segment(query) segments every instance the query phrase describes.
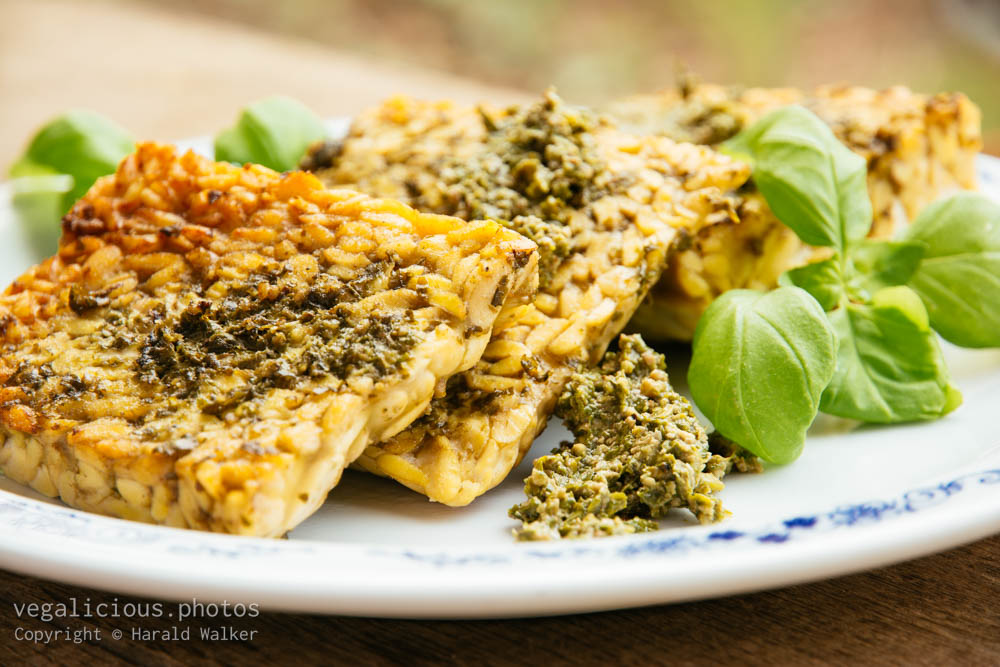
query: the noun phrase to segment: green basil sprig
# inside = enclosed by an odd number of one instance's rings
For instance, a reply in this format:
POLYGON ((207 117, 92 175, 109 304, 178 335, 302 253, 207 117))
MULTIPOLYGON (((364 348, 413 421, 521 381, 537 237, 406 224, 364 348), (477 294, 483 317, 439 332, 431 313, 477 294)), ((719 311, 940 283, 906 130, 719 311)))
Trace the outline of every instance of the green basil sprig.
POLYGON ((693 353, 688 375, 690 388, 695 402, 717 430, 769 462, 786 463, 796 459, 802 451, 806 431, 815 418, 822 393, 832 377, 837 361, 837 346, 835 334, 819 304, 804 290, 794 287, 782 287, 773 291, 734 290, 726 292, 711 305, 699 322, 694 336, 693 353))
POLYGON ((286 97, 276 96, 253 103, 242 111, 235 126, 218 134, 214 140, 215 159, 239 164, 250 163, 261 164, 277 171, 287 171, 295 169, 311 144, 326 138, 326 130, 320 118, 300 102, 286 97))
POLYGON ((726 293, 702 316, 695 338, 689 382, 696 403, 722 433, 769 461, 790 461, 797 456, 817 409, 838 416, 881 424, 938 418, 959 406, 962 396, 951 383, 935 330, 952 343, 970 347, 1000 347, 1000 206, 976 194, 964 193, 928 206, 899 241, 874 241, 864 238, 872 222, 863 161, 840 143, 825 124, 802 107, 789 107, 772 113, 725 144, 725 150, 752 163, 754 182, 778 218, 807 243, 833 249, 830 258, 786 272, 775 295, 797 286, 799 297, 782 296, 782 320, 794 329, 782 328, 781 343, 771 335, 744 333, 763 329, 750 314, 767 302, 742 291, 726 293), (817 336, 816 306, 836 341, 835 367, 813 401, 801 378, 818 378, 829 349, 817 336), (733 387, 760 387, 771 398, 770 410, 764 410, 759 394, 733 391, 733 387), (785 346, 796 349, 795 356, 778 354, 785 346))
POLYGON ((844 300, 846 293, 842 272, 843 268, 838 259, 833 258, 816 262, 787 271, 779 277, 779 284, 783 286, 797 286, 808 292, 820 305, 825 311, 834 309, 844 300))
POLYGON ((928 245, 919 239, 891 242, 865 240, 873 213, 867 191, 865 162, 839 142, 825 123, 803 107, 790 107, 773 112, 726 145, 728 151, 748 157, 753 167, 753 179, 777 217, 807 243, 832 247, 832 258, 790 271, 782 277, 781 284, 803 287, 827 311, 838 341, 838 367, 820 402, 820 409, 834 415, 871 422, 890 423, 935 418, 955 406, 958 394, 949 384, 947 370, 921 298, 903 285, 915 275, 928 245))
POLYGON ((98 178, 114 172, 121 160, 134 149, 134 140, 128 132, 110 120, 92 111, 76 110, 54 119, 40 129, 31 140, 24 154, 10 169, 14 206, 30 241, 39 254, 50 255, 56 248, 61 230, 59 220, 79 197, 83 196, 98 178))
POLYGON ((857 302, 868 302, 878 290, 888 287, 907 284, 919 265, 926 249, 926 244, 914 241, 877 241, 865 240, 851 247, 848 258, 852 265, 848 276, 851 281, 849 291, 857 302))
POLYGON ((927 307, 931 324, 946 340, 964 347, 1000 347, 1000 205, 982 196, 971 193, 961 193, 930 205, 919 215, 906 234, 907 241, 923 244, 925 251, 919 265, 908 279, 908 284, 920 295, 927 307))
POLYGON ((725 144, 726 150, 736 155, 748 158, 753 170, 753 180, 778 218, 808 244, 816 246, 831 246, 843 251, 849 242, 863 238, 871 226, 872 210, 866 187, 867 169, 865 159, 842 146, 824 122, 803 107, 791 106, 773 112, 725 144))
POLYGON ((114 172, 121 160, 134 149, 135 141, 130 133, 102 115, 86 110, 75 110, 53 120, 41 128, 31 140, 25 153, 10 169, 10 176, 15 179, 44 179, 34 184, 23 182, 16 188, 23 192, 49 190, 61 193, 60 206, 63 213, 92 186, 98 178, 114 172), (72 187, 63 191, 62 181, 43 178, 57 175, 66 175, 73 178, 72 187), (46 186, 45 181, 60 185, 46 186))
POLYGON ((936 337, 929 325, 927 312, 917 293, 905 286, 886 287, 875 293, 870 303, 848 303, 828 314, 839 342, 836 372, 823 393, 820 409, 825 413, 876 423, 893 423, 937 418, 957 407, 961 401, 961 394, 949 384, 947 369, 936 337))

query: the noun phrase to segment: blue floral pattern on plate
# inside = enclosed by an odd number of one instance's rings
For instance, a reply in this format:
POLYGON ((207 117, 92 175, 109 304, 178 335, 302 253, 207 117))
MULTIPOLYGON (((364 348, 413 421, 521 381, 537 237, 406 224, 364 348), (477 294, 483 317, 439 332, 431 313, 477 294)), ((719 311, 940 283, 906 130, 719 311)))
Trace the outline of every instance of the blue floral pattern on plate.
MULTIPOLYGON (((666 555, 730 545, 778 545, 810 536, 860 525, 872 524, 936 507, 966 491, 1000 484, 1000 467, 963 475, 951 480, 911 490, 891 498, 841 506, 822 513, 795 516, 753 528, 690 531, 677 528, 648 536, 561 543, 559 549, 540 549, 527 544, 511 549, 468 553, 369 547, 367 557, 398 559, 439 567, 450 567, 474 564, 502 564, 524 559, 545 561, 599 556, 625 558, 666 555)), ((321 545, 307 541, 278 541, 211 535, 128 522, 71 510, 0 491, 0 525, 5 530, 64 537, 75 541, 127 545, 149 548, 176 556, 194 556, 215 559, 255 559, 279 557, 290 552, 301 554, 316 553, 321 545)))

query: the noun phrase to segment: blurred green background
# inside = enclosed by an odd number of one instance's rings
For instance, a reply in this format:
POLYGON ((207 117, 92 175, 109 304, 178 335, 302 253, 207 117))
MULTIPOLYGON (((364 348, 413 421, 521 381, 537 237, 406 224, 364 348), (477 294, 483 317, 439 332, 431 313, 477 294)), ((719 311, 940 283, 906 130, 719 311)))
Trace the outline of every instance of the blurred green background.
POLYGON ((493 2, 446 0, 131 0, 225 19, 324 44, 380 60, 420 65, 525 90, 539 90, 553 82, 565 97, 585 103, 672 85, 678 66, 688 67, 707 81, 768 86, 847 82, 876 87, 902 83, 922 92, 961 90, 981 106, 988 150, 1000 154, 1000 0, 756 0, 660 1, 648 0, 510 0, 493 2))

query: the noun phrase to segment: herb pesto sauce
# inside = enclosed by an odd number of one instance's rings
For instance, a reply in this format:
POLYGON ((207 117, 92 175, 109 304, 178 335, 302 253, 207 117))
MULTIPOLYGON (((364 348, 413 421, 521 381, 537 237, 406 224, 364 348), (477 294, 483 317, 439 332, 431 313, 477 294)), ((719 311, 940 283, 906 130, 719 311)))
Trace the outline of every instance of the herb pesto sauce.
POLYGON ((622 335, 618 350, 608 353, 600 365, 576 373, 559 399, 557 413, 575 437, 536 461, 525 483, 526 500, 509 511, 510 516, 523 522, 515 534, 521 541, 604 536, 657 530, 656 520, 672 508, 687 508, 702 524, 718 521, 728 515, 716 495, 723 487, 720 478, 734 468, 743 471, 760 470, 757 460, 732 443, 719 438, 713 443, 719 453, 713 454, 705 430, 698 421, 689 402, 670 387, 663 356, 647 346, 639 336, 622 335))
POLYGON ((444 212, 466 219, 495 219, 535 242, 540 252, 540 284, 544 287, 562 261, 572 253, 574 242, 571 214, 620 187, 599 155, 592 132, 602 121, 590 110, 565 105, 551 89, 541 102, 497 114, 479 110, 487 133, 484 149, 470 159, 454 160, 441 171, 442 188, 449 204, 444 212))
MULTIPOLYGON (((421 267, 398 267, 390 260, 373 262, 350 281, 321 272, 308 281, 294 279, 279 261, 242 281, 233 281, 223 298, 209 298, 198 283, 193 287, 198 294, 184 305, 170 310, 162 304, 143 314, 126 308, 108 308, 99 314, 104 320, 98 345, 105 349, 121 350, 137 344, 140 351, 131 371, 150 394, 194 401, 201 412, 219 416, 235 408, 247 416, 255 411, 255 400, 272 388, 289 389, 298 386, 304 377, 319 380, 334 379, 333 386, 359 376, 381 378, 398 370, 421 339, 411 310, 360 316, 349 306, 382 291, 403 288, 411 276, 422 271, 421 267), (245 380, 228 389, 220 389, 213 380, 237 374, 245 380)), ((78 288, 70 293, 70 306, 78 315, 107 304, 107 296, 78 288)), ((89 387, 80 377, 66 376, 50 398, 55 404, 74 399, 89 387)), ((155 410, 138 419, 144 425, 161 417, 155 410)), ((53 374, 44 367, 39 369, 37 387, 53 374)), ((25 382, 24 373, 15 373, 6 384, 25 382)))

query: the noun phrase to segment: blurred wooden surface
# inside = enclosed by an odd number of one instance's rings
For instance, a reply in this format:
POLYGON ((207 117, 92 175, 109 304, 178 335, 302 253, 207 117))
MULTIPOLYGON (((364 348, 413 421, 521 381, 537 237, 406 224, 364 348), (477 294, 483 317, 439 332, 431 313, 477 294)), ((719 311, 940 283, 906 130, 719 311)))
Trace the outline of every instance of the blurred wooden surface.
POLYGON ((398 92, 426 98, 448 97, 472 103, 481 100, 514 101, 525 98, 524 93, 484 86, 445 74, 372 63, 316 44, 289 40, 217 20, 171 13, 133 3, 93 1, 0 0, 0 175, 18 156, 39 125, 71 108, 88 108, 101 112, 132 131, 138 139, 171 140, 214 133, 232 124, 243 105, 263 97, 282 93, 300 100, 324 117, 353 114, 398 92))
MULTIPOLYGON (((640 664, 752 663, 757 664, 1000 664, 1000 536, 949 552, 868 573, 766 593, 655 608, 537 620, 438 622, 332 618, 270 614, 231 623, 238 629, 258 631, 251 642, 113 640, 109 634, 117 627, 169 628, 171 620, 41 621, 17 617, 14 604, 114 600, 116 596, 0 572, 0 665, 122 661, 143 664, 281 663, 297 656, 312 663, 501 664, 506 662, 640 664), (102 628, 104 639, 77 644, 60 640, 47 645, 14 639, 16 629, 61 629, 102 628)), ((315 45, 293 42, 228 24, 117 3, 0 0, 0 169, 6 169, 37 125, 71 107, 88 107, 107 114, 141 137, 166 140, 211 133, 230 123, 244 103, 278 92, 294 96, 325 116, 349 115, 394 93, 465 100, 518 100, 524 93, 483 86, 443 74, 377 65, 315 45)), ((194 621, 190 627, 213 627, 213 621, 194 621)))
MULTIPOLYGON (((92 605, 118 603, 120 609, 138 600, 0 572, 0 665, 97 664, 125 662, 144 665, 261 664, 454 665, 656 665, 997 665, 1000 661, 1000 535, 953 551, 884 569, 775 591, 717 600, 586 615, 531 619, 463 621, 406 621, 277 614, 235 620, 207 619, 76 619, 46 621, 18 616, 14 608, 30 602, 92 605), (63 639, 46 644, 14 640, 15 633, 63 629, 68 626, 102 636, 76 645, 63 639), (131 628, 166 631, 175 626, 190 628, 191 640, 143 641, 130 639, 131 628), (223 627, 254 634, 248 641, 208 641, 197 638, 201 631, 223 627), (122 640, 113 639, 115 629, 126 634, 122 640)), ((177 606, 164 602, 167 614, 177 606)))

